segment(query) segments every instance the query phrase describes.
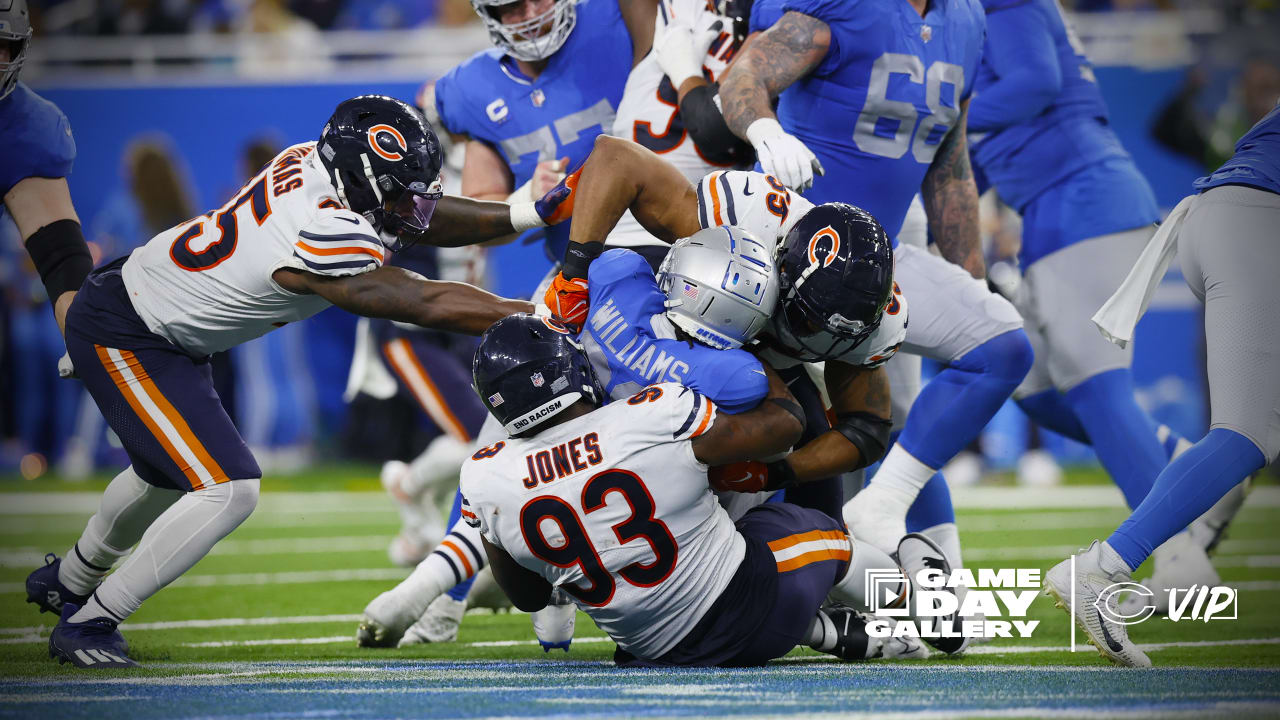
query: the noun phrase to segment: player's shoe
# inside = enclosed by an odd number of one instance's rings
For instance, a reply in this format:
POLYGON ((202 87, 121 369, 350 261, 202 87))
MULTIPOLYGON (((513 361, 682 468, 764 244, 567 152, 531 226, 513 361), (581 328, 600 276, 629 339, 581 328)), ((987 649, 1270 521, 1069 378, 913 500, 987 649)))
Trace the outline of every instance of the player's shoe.
POLYGON ((373 599, 364 610, 363 617, 357 629, 357 644, 361 647, 396 647, 405 633, 418 619, 417 614, 402 598, 402 594, 393 589, 382 593, 373 599))
POLYGON ((398 647, 405 647, 418 644, 455 642, 458 636, 459 628, 468 606, 468 600, 456 601, 446 593, 439 596, 430 604, 424 613, 405 633, 399 642, 398 647))
POLYGON ((1135 617, 1147 604, 1153 606, 1157 614, 1168 614, 1169 589, 1189 589, 1195 586, 1215 586, 1221 584, 1221 579, 1204 549, 1188 532, 1182 532, 1167 541, 1153 551, 1154 571, 1152 576, 1140 582, 1153 593, 1150 597, 1134 593, 1124 593, 1120 605, 1122 616, 1135 617))
POLYGON ((45 565, 30 573, 26 579, 25 586, 27 594, 27 602, 36 604, 42 612, 50 612, 60 616, 65 603, 72 603, 81 607, 87 600, 87 596, 77 595, 64 586, 57 577, 61 559, 54 554, 50 553, 45 556, 45 565))
MULTIPOLYGON (((914 587, 920 572, 927 569, 949 578, 952 569, 943 550, 930 538, 920 533, 910 533, 901 538, 897 546, 896 556, 899 563, 910 579, 914 587)), ((957 655, 962 653, 968 648, 970 641, 965 637, 924 638, 933 647, 947 654, 957 655)), ((957 612, 947 615, 930 618, 937 629, 946 629, 958 636, 962 627, 963 619, 957 612)), ((941 587, 936 590, 956 593, 953 588, 941 587)))
POLYGON ((118 629, 118 622, 101 616, 84 622, 74 623, 69 620, 79 609, 78 604, 68 601, 63 604, 61 618, 49 637, 49 654, 61 664, 69 662, 78 668, 107 669, 137 667, 137 663, 127 655, 127 643, 118 629))
MULTIPOLYGON (((1056 606, 1073 616, 1073 621, 1084 631, 1089 642, 1097 648, 1103 656, 1118 664, 1133 667, 1148 667, 1152 664, 1146 654, 1129 639, 1125 625, 1108 619, 1101 613, 1103 609, 1111 619, 1122 617, 1116 597, 1119 593, 1110 593, 1104 603, 1101 594, 1114 584, 1128 582, 1132 579, 1127 571, 1108 572, 1102 568, 1103 552, 1115 553, 1106 543, 1095 540, 1090 547, 1075 556, 1075 575, 1073 579, 1071 557, 1057 564, 1045 574, 1043 594, 1054 599, 1056 606)), ((1116 555, 1111 564, 1124 565, 1116 555)))
POLYGON ((892 554, 897 548, 900 540, 906 533, 905 515, 906 508, 894 493, 872 483, 864 487, 845 504, 842 511, 844 521, 856 540, 867 543, 887 554, 892 554))
POLYGON ((541 610, 531 613, 531 617, 535 634, 545 653, 553 649, 561 649, 568 653, 574 633, 577 609, 576 605, 571 604, 549 604, 541 610))
POLYGON ((1233 488, 1208 510, 1190 524, 1188 529, 1193 539, 1208 553, 1212 553, 1225 537, 1229 525, 1242 506, 1252 484, 1252 475, 1233 488))

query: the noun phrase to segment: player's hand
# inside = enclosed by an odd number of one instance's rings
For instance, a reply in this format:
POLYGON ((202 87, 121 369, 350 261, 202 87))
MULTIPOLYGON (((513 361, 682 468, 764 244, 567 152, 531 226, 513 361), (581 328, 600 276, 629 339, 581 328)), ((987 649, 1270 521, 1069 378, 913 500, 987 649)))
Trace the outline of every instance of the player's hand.
POLYGON ((554 225, 569 219, 572 215, 576 190, 582 171, 582 166, 565 176, 553 187, 534 203, 535 210, 541 219, 548 225, 554 225))
POLYGON ((71 360, 68 353, 64 353, 59 359, 57 363, 57 368, 60 378, 65 379, 78 379, 79 377, 71 360))
POLYGON ((544 295, 544 303, 555 317, 576 329, 581 328, 586 321, 589 305, 588 285, 586 279, 569 279, 564 277, 563 273, 557 273, 544 295))
POLYGON ((565 178, 565 170, 568 164, 568 156, 557 160, 545 160, 538 163, 532 176, 530 184, 531 196, 538 197, 543 195, 550 191, 565 178))
POLYGON ((759 492, 767 489, 769 473, 766 463, 754 461, 747 461, 709 468, 708 475, 711 487, 715 490, 725 492, 759 492))
POLYGON ((751 123, 747 130, 747 139, 754 147, 764 173, 775 177, 785 185, 798 192, 804 192, 812 186, 815 173, 820 176, 824 174, 824 169, 814 154, 800 140, 786 132, 774 118, 760 118, 751 123))
POLYGON ((667 20, 669 10, 660 9, 655 24, 653 51, 655 58, 663 72, 677 91, 688 78, 702 77, 702 63, 711 45, 719 35, 724 22, 716 16, 709 13, 703 13, 696 28, 681 20, 667 20))

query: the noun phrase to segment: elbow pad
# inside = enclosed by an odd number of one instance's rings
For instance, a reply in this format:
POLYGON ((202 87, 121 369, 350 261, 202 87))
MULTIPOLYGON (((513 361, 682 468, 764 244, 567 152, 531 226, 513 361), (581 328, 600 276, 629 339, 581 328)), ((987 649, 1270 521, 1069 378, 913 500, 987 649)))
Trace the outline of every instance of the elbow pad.
POLYGON ((730 131, 715 100, 717 89, 711 85, 702 85, 691 89, 680 103, 680 115, 687 131, 704 158, 716 164, 742 165, 754 160, 754 151, 750 144, 739 138, 730 131))
POLYGON ((78 222, 70 219, 63 219, 40 228, 27 239, 25 246, 44 285, 50 301, 54 302, 65 292, 78 291, 93 268, 93 261, 78 222))
POLYGON ((838 415, 837 422, 832 429, 840 433, 859 450, 861 456, 859 464, 850 470, 865 467, 881 459, 885 454, 889 440, 891 428, 891 421, 868 412, 852 412, 838 415))

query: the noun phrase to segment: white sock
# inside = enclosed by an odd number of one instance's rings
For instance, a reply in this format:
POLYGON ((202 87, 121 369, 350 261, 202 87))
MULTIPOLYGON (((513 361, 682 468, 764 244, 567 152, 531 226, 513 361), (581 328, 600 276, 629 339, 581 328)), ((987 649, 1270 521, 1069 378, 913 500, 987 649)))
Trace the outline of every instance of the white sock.
POLYGON ((488 558, 483 553, 479 531, 460 519, 430 555, 420 563, 408 577, 392 591, 403 595, 406 603, 410 606, 419 617, 436 597, 473 576, 485 567, 488 558))
POLYGON ((447 480, 456 481, 463 462, 470 454, 471 445, 446 434, 438 437, 431 442, 420 455, 409 463, 411 488, 405 488, 415 494, 427 488, 431 488, 447 480))
POLYGON ((835 647, 837 639, 836 629, 832 621, 825 614, 818 612, 811 624, 806 644, 814 650, 823 651, 829 651, 835 647))
POLYGON ((901 504, 903 513, 914 502, 920 491, 936 471, 917 459, 905 450, 900 443, 896 443, 890 450, 868 486, 881 488, 883 497, 901 504))
POLYGON ((850 538, 852 553, 846 573, 829 592, 831 597, 859 611, 873 612, 873 604, 884 607, 886 598, 882 597, 874 604, 870 593, 879 591, 882 595, 887 591, 905 600, 906 590, 905 584, 900 582, 898 588, 878 582, 874 587, 869 587, 866 581, 867 570, 882 571, 888 575, 892 573, 901 573, 901 568, 890 556, 867 543, 850 538))
POLYGON ((944 552, 953 570, 963 567, 961 548, 957 525, 953 522, 938 524, 919 532, 934 541, 944 552))
POLYGON ((99 586, 90 602, 70 619, 75 623, 106 615, 120 622, 137 610, 141 603, 174 580, 204 557, 215 544, 242 523, 256 507, 260 483, 258 479, 243 479, 226 482, 198 491, 186 493, 154 521, 144 534, 136 550, 122 566, 99 586))
POLYGON ((60 582, 77 595, 87 595, 93 592, 117 561, 126 554, 141 538, 153 521, 183 495, 182 491, 159 488, 145 483, 129 465, 111 481, 104 493, 97 512, 90 519, 82 535, 63 557, 58 574, 60 582))

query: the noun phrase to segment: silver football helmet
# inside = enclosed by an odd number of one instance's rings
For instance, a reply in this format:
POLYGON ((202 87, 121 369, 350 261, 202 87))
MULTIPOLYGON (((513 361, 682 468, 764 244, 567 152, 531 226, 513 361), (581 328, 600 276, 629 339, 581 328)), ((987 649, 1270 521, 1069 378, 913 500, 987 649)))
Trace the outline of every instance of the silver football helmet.
POLYGON ((674 244, 659 269, 657 276, 659 287, 666 296, 666 316, 678 327, 700 342, 718 349, 737 348, 750 341, 767 325, 777 302, 779 286, 778 274, 770 247, 748 232, 738 227, 720 226, 705 229, 674 244))
POLYGON ((5 62, 0 62, 0 99, 4 98, 16 87, 19 73, 24 63, 32 32, 26 0, 0 0, 0 42, 9 48, 9 59, 5 62))
POLYGON ((549 10, 533 18, 514 24, 504 24, 497 19, 497 9, 522 0, 471 0, 474 9, 484 23, 494 45, 504 50, 515 59, 531 62, 547 59, 563 46, 576 24, 576 0, 555 0, 549 10))

